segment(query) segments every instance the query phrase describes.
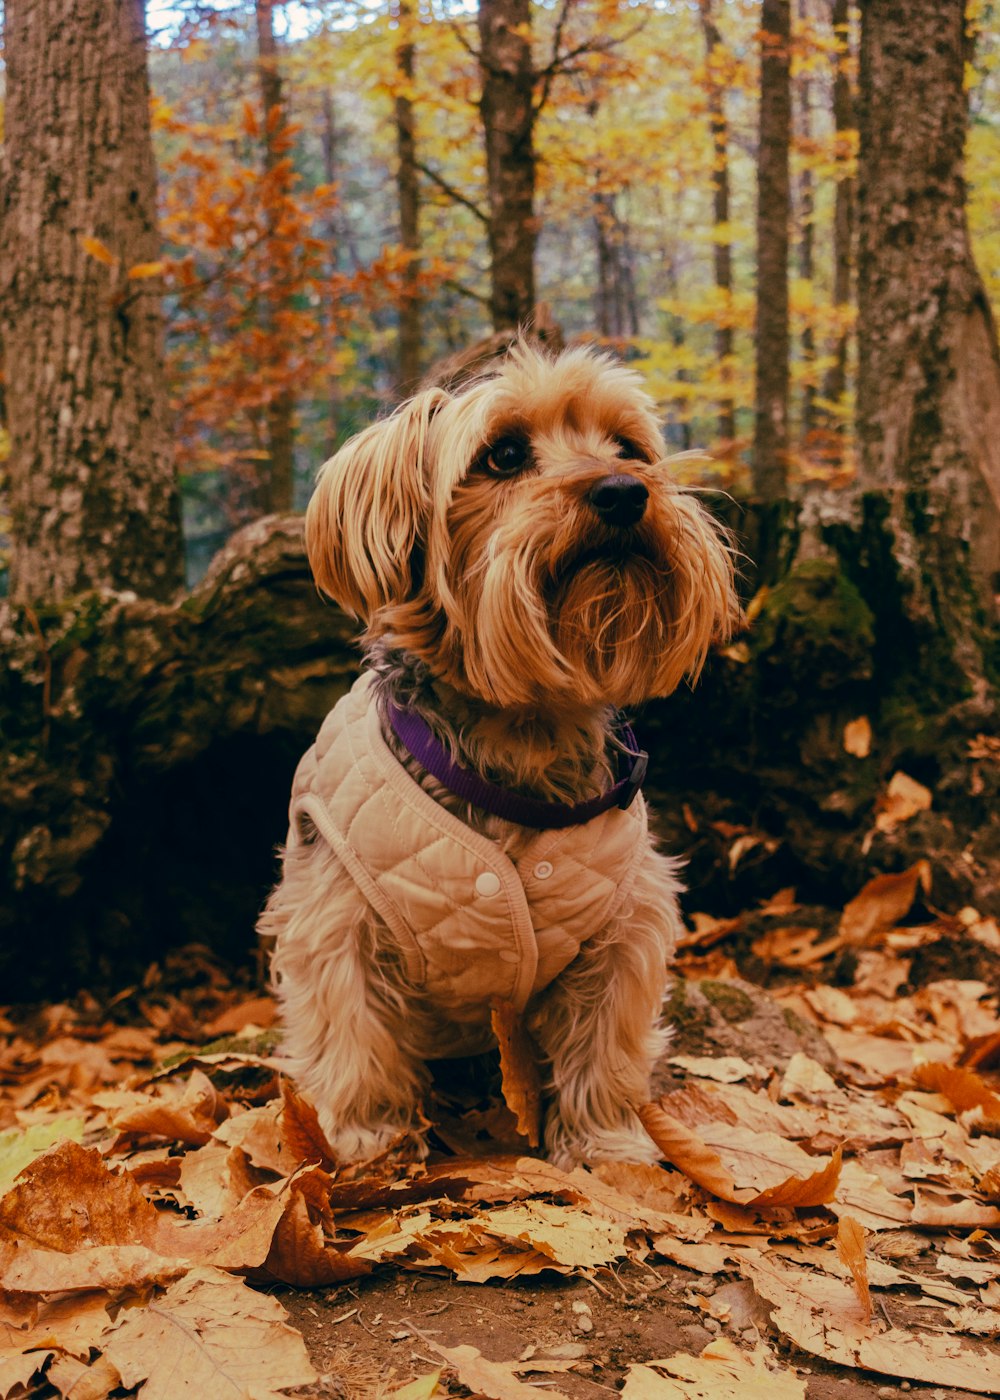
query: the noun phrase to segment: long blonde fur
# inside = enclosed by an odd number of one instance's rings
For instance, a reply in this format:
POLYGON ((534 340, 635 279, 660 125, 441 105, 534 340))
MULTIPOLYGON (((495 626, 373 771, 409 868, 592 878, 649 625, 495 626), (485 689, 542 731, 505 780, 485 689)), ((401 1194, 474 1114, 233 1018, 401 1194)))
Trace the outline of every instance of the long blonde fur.
MULTIPOLYGON (((588 349, 571 350, 555 359, 519 344, 501 368, 455 393, 429 389, 348 443, 322 470, 307 516, 307 544, 320 589, 362 619, 379 695, 416 708, 461 763, 527 794, 576 802, 605 787, 613 768, 612 709, 666 694, 699 674, 712 641, 727 638, 739 618, 730 542, 697 501, 672 480, 652 404, 633 372, 588 349), (626 535, 601 519, 588 498, 597 482, 625 471, 649 492, 645 512, 626 535), (484 457, 492 443, 513 433, 530 446, 530 465, 509 480, 489 470, 484 457)), ((282 881, 263 916, 261 930, 275 940, 274 971, 291 1068, 316 1103, 326 1134, 345 1160, 373 1154, 414 1119, 426 1081, 425 1057, 442 1044, 441 1016, 419 987, 410 985, 385 927, 323 841, 298 842, 286 854, 282 881)), ((667 1036, 659 1017, 679 923, 676 868, 649 845, 628 908, 587 940, 568 969, 529 1003, 525 1018, 540 1049, 548 1092, 546 1150, 559 1163, 615 1157, 654 1161, 656 1152, 634 1114, 667 1036)), ((526 837, 524 829, 459 804, 397 747, 398 756, 430 793, 514 856, 526 837)), ((488 1006, 453 1027, 453 1053, 475 1052, 489 1042, 488 1006)))

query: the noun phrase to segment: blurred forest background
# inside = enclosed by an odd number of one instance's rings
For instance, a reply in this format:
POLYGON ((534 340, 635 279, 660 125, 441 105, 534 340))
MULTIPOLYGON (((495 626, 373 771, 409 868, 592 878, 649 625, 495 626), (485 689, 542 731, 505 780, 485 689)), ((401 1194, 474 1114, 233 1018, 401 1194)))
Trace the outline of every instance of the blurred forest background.
MULTIPOLYGON (((622 4, 619 0, 489 0, 483 8, 406 2, 169 4, 157 0, 147 19, 161 248, 146 264, 120 269, 134 295, 163 297, 171 440, 183 489, 188 581, 194 582, 231 529, 268 510, 303 506, 318 462, 445 355, 535 314, 539 303, 567 337, 600 338, 634 361, 663 409, 671 448, 706 447, 716 460, 704 478, 727 488, 747 487, 753 452, 758 193, 761 164, 787 153, 790 183, 763 213, 787 224, 789 404, 786 441, 757 451, 781 451, 791 483, 847 481, 854 472, 855 195, 858 11, 845 0, 794 0, 793 5, 744 0, 622 4), (499 114, 485 103, 482 19, 487 12, 510 26, 512 79, 499 114), (760 135, 761 59, 774 51, 790 109, 760 135), (511 125, 522 167, 502 189, 486 158, 492 126, 511 125), (787 61, 760 36, 790 23, 787 61), (491 249, 507 261, 507 286, 491 287, 491 249)), ((968 215, 975 253, 992 302, 1000 295, 1000 79, 1000 14, 991 0, 975 0, 968 11, 968 215)), ((109 269, 122 253, 108 227, 90 230, 87 255, 109 269)), ((764 279, 761 294, 773 305, 780 291, 764 279)))
POLYGON ((0 967, 25 989, 102 977, 191 938, 242 957, 273 871, 293 765, 358 667, 353 622, 318 601, 303 550, 301 515, 316 467, 343 440, 429 377, 448 383, 525 326, 549 345, 592 340, 635 365, 659 404, 676 470, 736 532, 750 632, 712 659, 701 686, 648 706, 642 725, 664 840, 688 859, 689 909, 732 915, 789 884, 835 906, 872 875, 930 862, 937 906, 1000 912, 1000 738, 997 597, 1000 590, 1000 362, 993 309, 1000 295, 1000 6, 978 0, 480 0, 477 7, 399 0, 302 4, 272 0, 5 0, 5 120, 0 161, 0 918, 0 967), (49 948, 21 936, 26 926, 49 930, 49 948))

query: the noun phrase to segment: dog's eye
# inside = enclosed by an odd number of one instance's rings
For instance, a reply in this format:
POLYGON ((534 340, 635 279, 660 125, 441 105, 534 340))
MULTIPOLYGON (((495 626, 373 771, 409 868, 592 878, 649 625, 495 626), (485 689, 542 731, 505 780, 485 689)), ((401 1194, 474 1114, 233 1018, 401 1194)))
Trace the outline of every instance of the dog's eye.
POLYGON ((518 474, 530 463, 530 452, 528 444, 524 439, 510 436, 501 438, 487 449, 483 459, 486 468, 496 475, 508 477, 518 474))
POLYGON ((631 440, 623 436, 617 436, 615 440, 618 456, 625 460, 649 461, 648 453, 631 440))

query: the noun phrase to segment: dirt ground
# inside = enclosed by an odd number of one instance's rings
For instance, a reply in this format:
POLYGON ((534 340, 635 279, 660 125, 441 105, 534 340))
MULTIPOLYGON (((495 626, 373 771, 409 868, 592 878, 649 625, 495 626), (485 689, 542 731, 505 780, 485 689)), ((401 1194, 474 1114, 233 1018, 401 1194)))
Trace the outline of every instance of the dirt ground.
MULTIPOLYGON (((594 1282, 551 1275, 509 1285, 469 1285, 427 1275, 401 1277, 392 1272, 330 1290, 281 1292, 278 1296, 305 1337, 319 1381, 294 1393, 310 1400, 378 1400, 414 1377, 433 1371, 442 1363, 422 1342, 427 1337, 444 1346, 472 1345, 491 1360, 509 1362, 519 1358, 573 1364, 573 1370, 524 1374, 521 1379, 537 1383, 541 1397, 550 1385, 573 1400, 588 1400, 620 1390, 629 1364, 683 1352, 696 1356, 719 1332, 751 1347, 758 1339, 758 1327, 738 1307, 742 1293, 735 1277, 708 1278, 675 1266, 659 1265, 646 1269, 626 1265, 617 1277, 594 1282), (731 1323, 721 1324, 704 1309, 709 1300, 735 1283, 731 1323)), ((833 1366, 771 1341, 788 1367, 806 1380, 808 1400, 873 1400, 910 1394, 932 1400, 987 1400, 985 1394, 864 1375, 833 1366)))

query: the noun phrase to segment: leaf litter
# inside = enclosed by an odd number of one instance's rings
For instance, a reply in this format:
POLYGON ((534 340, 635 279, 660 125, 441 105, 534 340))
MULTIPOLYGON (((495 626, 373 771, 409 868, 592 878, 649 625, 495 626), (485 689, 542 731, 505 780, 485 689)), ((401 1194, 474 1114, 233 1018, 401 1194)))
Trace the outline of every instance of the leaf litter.
MULTIPOLYGON (((522 1028, 501 1008, 502 1101, 444 1089, 428 1106, 431 1154, 405 1133, 369 1163, 338 1164, 311 1104, 284 1075, 269 1000, 240 994, 200 949, 189 956, 201 973, 194 991, 135 988, 106 1009, 87 997, 26 1017, 11 1010, 0 1018, 0 1396, 228 1396, 267 1400, 317 1380, 302 1336, 271 1289, 327 1288, 386 1271, 484 1284, 563 1275, 622 1290, 623 1267, 668 1261, 690 1272, 689 1300, 715 1321, 749 1323, 735 1338, 715 1337, 700 1353, 632 1359, 621 1380, 627 1398, 804 1396, 807 1357, 876 1376, 1000 1395, 1000 1019, 996 986, 973 978, 909 982, 913 952, 961 936, 992 952, 994 924, 973 910, 904 924, 928 883, 923 864, 873 881, 849 904, 834 935, 805 927, 767 943, 773 997, 786 1016, 817 1028, 837 1053, 824 1064, 798 1049, 777 1066, 756 1062, 752 1044, 737 1054, 675 1053, 666 1063, 673 1082, 654 1103, 635 1105, 664 1158, 660 1167, 615 1162, 566 1172, 533 1155, 540 1093, 522 1028), (854 980, 830 986, 823 970, 849 946, 854 980), (203 1044, 206 1023, 226 1039, 203 1044)), ((472 1345, 444 1346, 409 1322, 396 1335, 412 1338, 415 1360, 393 1394, 412 1400, 449 1394, 453 1384, 476 1396, 566 1395, 559 1378, 583 1366, 581 1347, 493 1361, 472 1345)), ((728 920, 721 934, 706 917, 681 955, 681 972, 693 978, 735 965, 721 945, 740 936, 742 920, 728 920)), ((776 922, 796 916, 794 892, 784 891, 759 913, 776 922)))

